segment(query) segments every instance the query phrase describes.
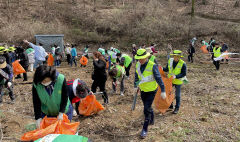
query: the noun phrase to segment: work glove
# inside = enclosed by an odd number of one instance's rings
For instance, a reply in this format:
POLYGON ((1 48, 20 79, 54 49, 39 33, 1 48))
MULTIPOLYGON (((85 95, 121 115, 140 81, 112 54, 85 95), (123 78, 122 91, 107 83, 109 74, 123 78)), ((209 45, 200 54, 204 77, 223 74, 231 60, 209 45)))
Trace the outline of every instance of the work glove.
POLYGON ((40 129, 40 125, 42 120, 42 118, 40 118, 36 120, 36 125, 37 129, 40 129))
POLYGON ((172 79, 176 79, 176 76, 175 75, 171 76, 174 78, 172 79))
POLYGON ((63 120, 63 113, 60 112, 58 116, 58 120, 63 120))
POLYGON ((12 85, 12 83, 10 82, 7 83, 8 88, 10 88, 12 85))
POLYGON ((161 97, 164 99, 166 99, 166 92, 161 92, 161 97))

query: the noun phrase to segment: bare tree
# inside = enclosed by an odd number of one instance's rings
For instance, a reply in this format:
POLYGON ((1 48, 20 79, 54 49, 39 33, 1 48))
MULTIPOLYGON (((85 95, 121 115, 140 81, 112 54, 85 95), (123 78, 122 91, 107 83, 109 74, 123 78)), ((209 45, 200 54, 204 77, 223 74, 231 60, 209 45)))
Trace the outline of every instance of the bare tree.
POLYGON ((193 19, 195 12, 195 0, 192 0, 192 7, 191 16, 193 19))
POLYGON ((239 6, 240 1, 239 0, 235 0, 237 1, 235 2, 234 7, 239 7, 239 6))

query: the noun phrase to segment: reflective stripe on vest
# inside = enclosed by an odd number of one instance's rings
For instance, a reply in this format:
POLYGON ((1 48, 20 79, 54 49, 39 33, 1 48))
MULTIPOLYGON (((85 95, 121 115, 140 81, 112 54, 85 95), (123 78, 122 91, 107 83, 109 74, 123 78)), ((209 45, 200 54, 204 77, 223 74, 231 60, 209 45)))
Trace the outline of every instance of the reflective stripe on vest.
POLYGON ((216 51, 216 47, 213 48, 214 57, 216 58, 220 56, 221 54, 221 47, 219 47, 216 51))
MULTIPOLYGON (((60 74, 59 74, 56 82, 55 82, 53 91, 51 95, 48 94, 44 86, 40 83, 39 83, 36 85, 34 84, 35 89, 36 87, 37 93, 41 102, 41 111, 45 114, 51 116, 57 116, 59 112, 60 108, 61 101, 62 95, 62 87, 64 79, 64 75, 60 74)), ((65 113, 68 112, 69 107, 70 103, 69 98, 65 109, 65 113)))
MULTIPOLYGON (((124 65, 126 68, 129 66, 132 61, 132 59, 129 55, 125 54, 124 53, 121 57, 121 58, 124 57, 125 58, 124 65)), ((120 60, 121 60, 121 59, 120 58, 120 60)))
POLYGON ((153 62, 154 62, 154 61, 156 57, 153 55, 152 55, 149 60, 153 62))
POLYGON ((158 85, 155 79, 154 80, 153 72, 153 68, 154 62, 150 61, 149 60, 145 69, 142 74, 140 68, 141 66, 139 62, 136 65, 136 73, 138 74, 139 82, 140 80, 139 86, 140 90, 145 92, 149 92, 153 91, 157 89, 158 85))
MULTIPOLYGON (((178 63, 174 69, 173 68, 173 60, 175 59, 171 58, 170 58, 168 62, 168 69, 169 71, 168 76, 169 78, 174 75, 175 75, 175 76, 180 74, 181 72, 182 67, 184 63, 184 62, 181 58, 178 62, 178 63)), ((178 85, 180 85, 184 82, 180 79, 173 79, 172 83, 178 85)))

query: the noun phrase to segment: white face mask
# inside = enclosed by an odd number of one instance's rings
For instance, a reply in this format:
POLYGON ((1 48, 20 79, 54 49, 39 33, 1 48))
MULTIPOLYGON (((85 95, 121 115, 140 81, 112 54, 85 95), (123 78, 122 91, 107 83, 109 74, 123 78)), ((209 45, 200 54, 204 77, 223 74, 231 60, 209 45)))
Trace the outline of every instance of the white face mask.
POLYGON ((48 81, 50 82, 42 83, 41 84, 45 86, 49 86, 52 82, 53 81, 48 81))

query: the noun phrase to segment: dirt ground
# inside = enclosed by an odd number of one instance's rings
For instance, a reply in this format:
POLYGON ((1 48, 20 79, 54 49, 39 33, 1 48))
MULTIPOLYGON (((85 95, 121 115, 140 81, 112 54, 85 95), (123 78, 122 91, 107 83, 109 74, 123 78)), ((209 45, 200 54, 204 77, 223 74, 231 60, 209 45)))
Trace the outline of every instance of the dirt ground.
MULTIPOLYGON (((103 141, 116 142, 136 142, 143 141, 150 142, 173 141, 222 141, 240 141, 240 114, 239 110, 240 104, 240 81, 239 71, 240 63, 231 61, 227 64, 221 64, 220 71, 216 71, 214 67, 210 62, 202 63, 197 59, 195 63, 187 63, 188 71, 187 77, 191 83, 182 86, 182 100, 179 114, 173 115, 170 111, 163 115, 155 109, 155 125, 149 127, 149 133, 146 139, 142 140, 138 137, 142 128, 143 117, 143 105, 139 96, 138 98, 135 111, 131 111, 131 107, 134 93, 133 91, 134 65, 132 66, 130 79, 126 81, 126 89, 125 96, 120 96, 119 88, 116 94, 109 94, 110 101, 109 105, 105 107, 105 110, 94 116, 88 117, 74 117, 73 120, 80 122, 79 135, 85 136, 97 142, 103 141)), ((26 132, 26 125, 35 122, 33 108, 31 90, 33 73, 28 72, 29 82, 23 83, 21 79, 15 80, 15 84, 14 92, 16 96, 16 103, 11 105, 9 97, 5 95, 1 106, 0 119, 4 142, 12 142, 19 141, 22 134, 26 132)), ((66 76, 67 80, 72 79, 79 78, 83 80, 91 87, 92 60, 86 68, 74 67, 68 67, 65 61, 57 70, 66 76)), ((165 55, 158 57, 159 64, 165 66, 167 61, 165 55)), ((109 78, 106 87, 109 93, 111 89, 111 82, 109 78)), ((207 59, 208 55, 198 54, 198 58, 207 59)), ((103 103, 101 96, 97 96, 98 100, 103 103)), ((186 55, 184 59, 186 62, 186 55)))

